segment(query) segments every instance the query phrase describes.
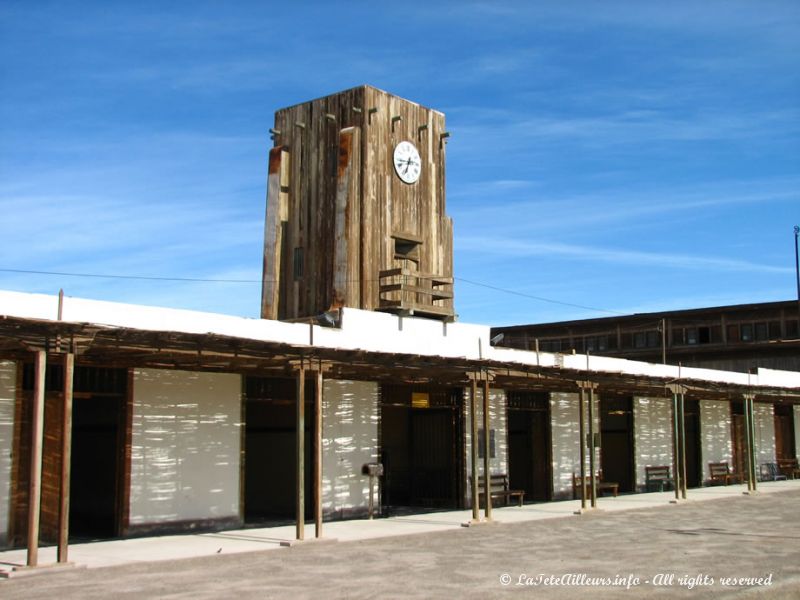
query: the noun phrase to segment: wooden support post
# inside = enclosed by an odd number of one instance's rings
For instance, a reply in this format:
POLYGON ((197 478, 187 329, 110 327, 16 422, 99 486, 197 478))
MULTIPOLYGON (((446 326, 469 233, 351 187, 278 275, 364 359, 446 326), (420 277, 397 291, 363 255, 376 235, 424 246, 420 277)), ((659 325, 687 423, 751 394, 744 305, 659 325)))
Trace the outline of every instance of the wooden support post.
POLYGON ((322 425, 323 377, 323 372, 320 368, 316 374, 315 405, 315 452, 314 475, 314 504, 315 526, 315 537, 319 539, 322 535, 322 457, 323 432, 322 425))
POLYGON ((753 471, 753 467, 752 460, 753 456, 751 450, 751 435, 749 399, 749 394, 745 394, 743 402, 745 427, 745 440, 746 460, 745 465, 746 471, 747 487, 748 491, 752 491, 753 471))
POLYGON ((63 395, 62 412, 60 493, 58 539, 57 563, 68 563, 69 517, 70 495, 71 453, 73 392, 74 366, 74 354, 67 352, 63 358, 63 395))
POLYGON ((587 440, 586 436, 585 399, 585 390, 582 386, 579 391, 579 422, 580 454, 580 470, 581 492, 581 510, 586 510, 586 452, 587 440))
POLYGON ((491 484, 490 455, 490 410, 489 387, 489 379, 487 375, 483 382, 483 414, 484 436, 484 498, 484 506, 485 518, 487 521, 492 519, 491 484))
POLYGON ((44 429, 45 377, 47 359, 45 351, 37 351, 35 355, 35 375, 33 397, 32 434, 30 457, 30 471, 28 512, 27 551, 27 567, 34 567, 38 565, 38 560, 41 496, 42 462, 43 437, 44 429))
POLYGON ((304 456, 305 442, 304 436, 305 422, 305 365, 301 362, 297 369, 296 425, 296 540, 304 540, 305 510, 304 480, 305 466, 304 456))
POLYGON ((757 490, 757 476, 758 472, 757 465, 757 459, 755 443, 755 419, 754 400, 755 396, 751 394, 750 401, 750 406, 751 416, 750 420, 751 428, 751 444, 752 462, 753 466, 752 477, 752 488, 755 493, 757 490))
POLYGON ((685 501, 687 498, 687 476, 686 453, 686 442, 685 419, 685 393, 682 388, 679 399, 680 417, 680 450, 681 490, 681 496, 685 501))
POLYGON ((747 464, 747 478, 748 492, 757 492, 757 472, 756 474, 757 460, 755 450, 755 425, 754 394, 744 394, 744 407, 746 436, 747 464))
POLYGON ((477 410, 477 382, 474 377, 471 381, 470 400, 471 443, 470 445, 471 459, 471 491, 472 519, 474 523, 480 520, 480 512, 478 486, 478 433, 477 410))
POLYGON ((594 392, 594 385, 590 385, 588 398, 589 404, 589 432, 590 454, 589 462, 591 489, 591 508, 597 508, 597 480, 596 457, 595 430, 594 392))
POLYGON ((679 391, 677 385, 671 388, 673 400, 673 466, 674 484, 675 502, 679 501, 681 497, 680 492, 682 486, 681 479, 682 470, 680 456, 681 447, 680 440, 680 426, 679 422, 680 418, 679 398, 679 391))

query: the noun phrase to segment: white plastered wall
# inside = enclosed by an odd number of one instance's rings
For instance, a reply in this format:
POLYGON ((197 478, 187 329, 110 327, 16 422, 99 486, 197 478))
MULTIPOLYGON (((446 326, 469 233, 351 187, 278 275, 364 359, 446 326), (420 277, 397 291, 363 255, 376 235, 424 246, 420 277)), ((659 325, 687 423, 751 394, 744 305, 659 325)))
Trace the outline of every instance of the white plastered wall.
MULTIPOLYGON (((323 511, 326 516, 346 517, 355 513, 363 512, 368 508, 369 494, 369 477, 362 474, 362 467, 365 463, 377 461, 378 431, 379 418, 378 413, 379 385, 373 382, 334 380, 325 380, 323 387, 323 463, 322 467, 323 511)), ((379 504, 379 487, 375 486, 375 506, 379 504)))
POLYGON ((241 379, 240 375, 151 369, 136 369, 133 380, 133 404, 130 519, 131 525, 228 518, 240 518, 239 509, 241 428, 241 379))
POLYGON ((11 361, 0 361, 0 547, 5 546, 7 542, 10 508, 10 498, 13 440, 14 415, 16 388, 16 374, 17 370, 16 363, 11 361))
POLYGON ((663 397, 635 397, 633 402, 634 420, 634 436, 636 479, 636 486, 643 489, 646 484, 645 466, 669 466, 672 473, 673 450, 672 437, 672 408, 671 399, 663 397))
MULTIPOLYGON (((495 430, 495 457, 490 459, 490 471, 492 475, 508 474, 507 416, 506 399, 505 390, 490 388, 489 393, 489 404, 490 430, 495 430)), ((470 387, 464 389, 464 418, 466 459, 465 463, 467 477, 471 476, 471 436, 470 387)), ((480 432, 483 428, 483 400, 482 383, 479 382, 476 401, 477 428, 480 432)), ((483 459, 479 458, 478 467, 479 478, 483 475, 483 459)), ((466 485, 465 493, 468 499, 470 493, 469 486, 469 479, 465 479, 466 485)))
POLYGON ((733 463, 731 433, 731 419, 730 406, 729 402, 719 401, 701 400, 699 404, 700 408, 700 428, 702 455, 703 477, 705 481, 710 478, 708 463, 715 462, 727 462, 733 469, 733 463))
MULTIPOLYGON (((580 473, 579 411, 579 393, 551 393, 550 397, 552 444, 553 495, 554 499, 572 498, 572 475, 580 473)), ((599 397, 596 393, 594 402, 595 420, 595 432, 600 433, 600 420, 599 397)), ((588 393, 586 413, 588 434, 588 393)), ((597 469, 599 470, 600 455, 598 451, 597 458, 597 469)), ((589 463, 589 457, 587 451, 586 458, 587 470, 589 463)))
POLYGON ((755 427, 756 471, 758 473, 759 465, 767 462, 776 463, 776 450, 774 420, 774 406, 770 403, 766 403, 754 402, 755 427))

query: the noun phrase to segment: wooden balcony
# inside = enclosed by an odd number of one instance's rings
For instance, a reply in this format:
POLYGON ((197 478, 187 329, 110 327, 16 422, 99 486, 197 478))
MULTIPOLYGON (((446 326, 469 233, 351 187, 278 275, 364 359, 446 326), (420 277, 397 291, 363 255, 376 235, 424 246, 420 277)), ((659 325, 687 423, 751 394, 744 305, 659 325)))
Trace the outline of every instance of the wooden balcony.
POLYGON ((455 313, 451 302, 447 305, 443 303, 453 299, 453 278, 423 273, 405 268, 395 268, 379 272, 379 310, 393 313, 437 318, 445 320, 453 320, 455 313))

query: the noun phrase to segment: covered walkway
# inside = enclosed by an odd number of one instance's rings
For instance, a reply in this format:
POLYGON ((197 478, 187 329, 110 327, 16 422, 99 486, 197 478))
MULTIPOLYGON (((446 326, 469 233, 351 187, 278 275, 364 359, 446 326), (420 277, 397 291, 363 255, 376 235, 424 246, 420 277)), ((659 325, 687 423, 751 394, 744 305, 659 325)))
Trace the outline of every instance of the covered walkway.
MULTIPOLYGON (((96 568, 121 565, 280 549, 282 544, 295 541, 295 525, 233 530, 219 532, 150 537, 70 544, 70 558, 75 567, 38 568, 36 575, 77 568, 96 568)), ((325 538, 320 541, 309 541, 307 545, 363 540, 460 529, 472 517, 469 509, 364 520, 334 521, 325 524, 325 538)), ((580 507, 580 500, 571 500, 493 508, 494 522, 508 524, 567 517, 578 519, 592 518, 591 511, 587 515, 575 516, 580 507)), ((602 497, 598 499, 599 514, 657 507, 663 507, 665 516, 675 528, 681 526, 680 517, 672 521, 667 511, 673 510, 674 492, 662 492, 622 495, 618 497, 602 497)), ((740 498, 747 490, 747 486, 743 484, 690 489, 684 505, 728 498, 740 498)), ((25 566, 26 556, 25 548, 0 552, 0 576, 6 576, 16 567, 25 566)), ((800 480, 759 483, 757 495, 768 495, 783 491, 800 491, 800 480)), ((40 565, 56 562, 56 547, 43 547, 40 551, 40 565)), ((307 539, 313 539, 313 524, 307 526, 307 539)), ((24 570, 12 575, 22 577, 24 570)), ((535 548, 537 540, 530 540, 535 548)))

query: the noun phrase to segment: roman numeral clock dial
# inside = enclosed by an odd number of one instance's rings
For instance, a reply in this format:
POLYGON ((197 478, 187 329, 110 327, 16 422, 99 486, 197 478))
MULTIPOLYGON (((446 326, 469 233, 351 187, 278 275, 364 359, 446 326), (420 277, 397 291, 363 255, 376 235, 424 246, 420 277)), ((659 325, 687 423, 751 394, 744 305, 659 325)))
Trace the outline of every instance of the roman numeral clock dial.
POLYGON ((404 182, 409 184, 413 184, 419 179, 421 172, 421 161, 419 153, 415 146, 410 141, 402 141, 395 147, 393 156, 394 168, 399 178, 404 182))

